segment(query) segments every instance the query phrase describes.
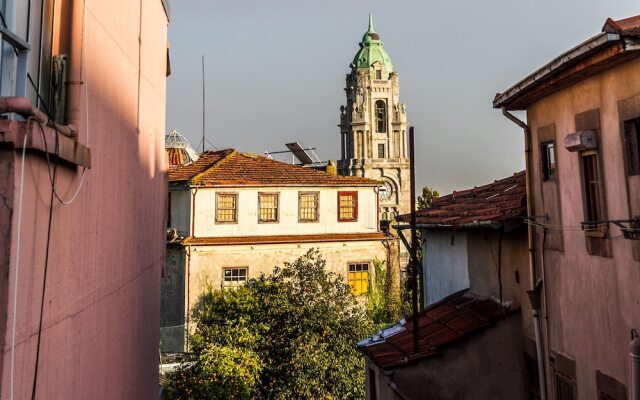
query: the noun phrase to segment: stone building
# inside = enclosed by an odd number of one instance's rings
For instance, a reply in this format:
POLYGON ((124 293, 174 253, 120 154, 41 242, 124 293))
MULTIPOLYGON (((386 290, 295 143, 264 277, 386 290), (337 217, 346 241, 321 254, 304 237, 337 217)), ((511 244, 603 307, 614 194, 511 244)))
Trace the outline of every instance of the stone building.
MULTIPOLYGON (((397 239, 380 232, 378 217, 378 181, 359 177, 346 177, 279 162, 260 156, 229 149, 202 153, 196 162, 169 167, 169 226, 172 233, 167 250, 167 260, 163 281, 161 326, 166 327, 188 324, 189 311, 208 287, 219 289, 237 286, 252 278, 271 273, 273 268, 295 260, 312 248, 318 249, 326 261, 327 270, 344 276, 355 294, 363 294, 367 291, 369 274, 373 269, 373 259, 396 266, 398 258, 397 239)), ((169 352, 181 349, 163 348, 169 352)))
POLYGON ((374 30, 371 15, 368 29, 359 45, 360 47, 351 64, 351 71, 346 78, 346 106, 340 106, 341 158, 338 163, 338 167, 340 175, 358 176, 378 180, 384 183, 380 193, 380 220, 391 220, 396 215, 410 212, 410 185, 406 110, 399 98, 399 78, 378 34, 374 30))

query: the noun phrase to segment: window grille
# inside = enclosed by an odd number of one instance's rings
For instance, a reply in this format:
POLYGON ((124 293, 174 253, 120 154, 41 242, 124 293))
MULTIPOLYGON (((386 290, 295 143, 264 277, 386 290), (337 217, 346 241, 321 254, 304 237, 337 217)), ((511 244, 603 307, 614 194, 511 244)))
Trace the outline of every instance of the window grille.
POLYGON ((357 220, 357 192, 338 192, 338 219, 340 222, 353 221, 357 220))
POLYGON ((217 222, 228 223, 233 223, 237 222, 237 194, 217 194, 216 220, 217 222))
POLYGON ((313 222, 318 221, 319 214, 318 209, 319 204, 318 197, 318 192, 304 192, 299 194, 299 220, 302 222, 313 222))
POLYGON ((278 222, 278 193, 259 193, 259 222, 278 222))

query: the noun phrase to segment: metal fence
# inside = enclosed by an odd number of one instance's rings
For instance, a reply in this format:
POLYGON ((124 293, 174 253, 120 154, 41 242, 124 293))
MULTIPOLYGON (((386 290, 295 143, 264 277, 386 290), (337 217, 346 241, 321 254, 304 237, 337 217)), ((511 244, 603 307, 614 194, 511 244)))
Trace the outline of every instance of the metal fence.
POLYGON ((186 334, 185 323, 180 325, 168 326, 160 328, 160 349, 162 353, 182 353, 186 351, 186 334))

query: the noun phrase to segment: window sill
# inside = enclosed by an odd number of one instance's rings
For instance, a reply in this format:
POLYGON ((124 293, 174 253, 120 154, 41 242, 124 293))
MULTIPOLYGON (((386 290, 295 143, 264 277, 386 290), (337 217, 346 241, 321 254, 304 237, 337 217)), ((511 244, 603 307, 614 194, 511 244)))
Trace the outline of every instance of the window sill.
POLYGON ((82 166, 87 168, 91 168, 91 153, 89 148, 66 136, 59 134, 52 128, 45 126, 41 129, 44 131, 44 138, 39 126, 34 122, 27 124, 27 121, 4 120, 0 120, 0 145, 7 145, 12 148, 21 150, 25 147, 29 151, 41 154, 43 156, 56 157, 68 164, 75 166, 82 166), (58 152, 55 151, 56 135, 58 136, 58 152), (26 147, 25 145, 25 135, 26 137, 26 147))

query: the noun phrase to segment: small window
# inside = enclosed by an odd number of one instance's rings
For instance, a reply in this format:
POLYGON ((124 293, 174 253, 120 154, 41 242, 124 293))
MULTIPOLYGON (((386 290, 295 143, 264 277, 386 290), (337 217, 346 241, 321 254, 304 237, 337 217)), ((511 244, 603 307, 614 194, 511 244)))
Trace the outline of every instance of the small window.
POLYGON ((277 193, 259 193, 259 222, 278 222, 278 203, 279 197, 277 193))
POLYGON ((378 158, 385 158, 385 145, 381 143, 379 144, 378 145, 378 158))
POLYGON ((358 204, 358 199, 357 192, 338 192, 338 221, 342 222, 355 221, 357 220, 358 204))
POLYGON ((318 221, 319 213, 319 192, 300 192, 299 195, 299 222, 314 222, 318 221))
POLYGON ((237 194, 222 193, 218 193, 216 197, 216 222, 221 223, 237 223, 237 194))
POLYGON ((633 120, 624 122, 625 150, 625 155, 627 167, 627 175, 640 175, 640 118, 638 118, 633 120))
MULTIPOLYGON (((593 152, 590 152, 582 154, 582 167, 584 191, 585 216, 586 222, 603 221, 602 204, 602 189, 599 174, 597 153, 593 152)), ((585 229, 592 230, 596 230, 599 226, 595 224, 585 225, 585 229)))
POLYGON ((377 100, 375 103, 376 128, 376 131, 380 133, 387 133, 387 118, 386 105, 385 101, 381 100, 377 100))
POLYGON ((382 80, 382 76, 381 72, 383 71, 379 70, 376 70, 376 79, 380 80, 381 78, 382 80))
POLYGON ((556 374, 555 378, 556 388, 556 400, 576 400, 576 390, 575 385, 571 380, 567 379, 562 376, 556 374))
POLYGON ((248 269, 247 267, 235 267, 231 268, 223 268, 223 286, 237 286, 246 282, 248 269))
POLYGON ((551 181, 556 179, 556 164, 555 149, 555 145, 553 141, 541 144, 541 147, 543 178, 546 181, 551 181))
POLYGON ((351 289, 351 293, 355 295, 361 295, 367 293, 368 289, 369 275, 369 263, 350 263, 349 266, 348 283, 351 289))

